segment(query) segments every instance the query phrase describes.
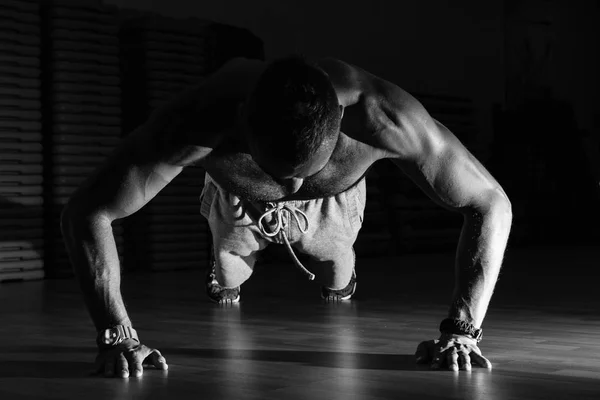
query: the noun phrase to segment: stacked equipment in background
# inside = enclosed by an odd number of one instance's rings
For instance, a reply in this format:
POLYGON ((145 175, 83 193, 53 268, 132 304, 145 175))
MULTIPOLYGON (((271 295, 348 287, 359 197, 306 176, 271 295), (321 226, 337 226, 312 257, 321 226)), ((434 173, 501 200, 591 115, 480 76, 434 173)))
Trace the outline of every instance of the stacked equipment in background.
POLYGON ((36 1, 18 0, 7 0, 0 3, 0 281, 40 279, 44 277, 43 239, 44 235, 43 204, 43 175, 40 58, 40 46, 39 7, 36 1))
MULTIPOLYGON (((237 56, 263 59, 262 41, 246 30, 196 19, 179 20, 149 15, 125 21, 120 32, 124 91, 125 132, 130 132, 146 120, 152 111, 163 104, 183 90, 198 84, 230 58, 237 56)), ((199 197, 203 188, 205 172, 201 167, 188 166, 140 211, 126 221, 127 249, 126 264, 138 269, 165 270, 204 268, 210 255, 211 237, 207 222, 200 214, 199 197)))
MULTIPOLYGON (((72 271, 60 229, 60 216, 63 208, 72 194, 105 160, 119 142, 121 135, 121 90, 119 62, 118 21, 116 8, 63 0, 44 3, 42 11, 44 40, 44 135, 46 192, 46 220, 47 224, 46 247, 51 263, 47 269, 51 276, 71 275, 72 271)), ((122 224, 117 220, 113 225, 119 255, 123 255, 123 239, 122 224)))

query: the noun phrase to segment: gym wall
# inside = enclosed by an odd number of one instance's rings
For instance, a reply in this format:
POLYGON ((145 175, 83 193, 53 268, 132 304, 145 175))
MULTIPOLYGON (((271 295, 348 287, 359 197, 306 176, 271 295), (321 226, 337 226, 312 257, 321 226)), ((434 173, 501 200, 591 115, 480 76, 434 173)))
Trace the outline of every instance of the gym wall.
MULTIPOLYGON (((0 4, 0 281, 72 276, 72 271, 60 229, 60 213, 71 195, 105 160, 122 138, 147 118, 151 110, 192 83, 199 81, 233 57, 263 58, 262 41, 247 30, 206 20, 194 19, 184 21, 143 13, 127 11, 93 1, 58 0, 54 1, 2 0, 0 4)), ((199 214, 198 198, 202 189, 204 171, 190 167, 141 212, 113 224, 113 230, 124 270, 171 270, 206 266, 210 242, 207 225, 199 214)))

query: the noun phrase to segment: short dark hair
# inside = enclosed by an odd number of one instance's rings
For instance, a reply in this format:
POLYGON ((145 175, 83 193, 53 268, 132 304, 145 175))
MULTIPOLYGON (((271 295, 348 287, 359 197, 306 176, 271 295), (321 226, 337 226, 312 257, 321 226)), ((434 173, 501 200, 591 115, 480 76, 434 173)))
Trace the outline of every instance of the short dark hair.
POLYGON ((338 133, 341 114, 336 92, 327 74, 319 67, 302 56, 294 55, 273 61, 263 72, 249 97, 248 108, 248 121, 251 138, 262 151, 270 146, 270 160, 294 167, 300 166, 307 162, 316 151, 330 138, 338 133))

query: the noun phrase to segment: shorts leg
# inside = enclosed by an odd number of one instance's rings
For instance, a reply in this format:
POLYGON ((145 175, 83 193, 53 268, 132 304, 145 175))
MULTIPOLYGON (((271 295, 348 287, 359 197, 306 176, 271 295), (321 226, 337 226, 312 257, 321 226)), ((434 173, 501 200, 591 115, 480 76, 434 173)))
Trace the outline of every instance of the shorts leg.
POLYGON ((207 179, 201 198, 201 213, 208 221, 212 236, 216 265, 216 279, 223 288, 234 288, 239 286, 251 276, 257 257, 258 252, 266 248, 269 242, 263 238, 248 212, 248 205, 238 197, 226 192, 207 179))
POLYGON ((311 254, 311 260, 308 269, 312 271, 316 276, 319 283, 327 288, 335 290, 343 289, 349 284, 355 265, 355 258, 352 246, 348 247, 340 247, 336 249, 323 258, 318 258, 311 254))
POLYGON ((329 198, 313 200, 306 205, 305 212, 309 219, 309 230, 294 246, 300 251, 310 256, 311 261, 309 268, 316 276, 319 283, 330 289, 341 289, 347 286, 350 281, 355 265, 355 258, 353 247, 361 227, 366 203, 366 189, 365 178, 357 185, 345 192, 329 198))

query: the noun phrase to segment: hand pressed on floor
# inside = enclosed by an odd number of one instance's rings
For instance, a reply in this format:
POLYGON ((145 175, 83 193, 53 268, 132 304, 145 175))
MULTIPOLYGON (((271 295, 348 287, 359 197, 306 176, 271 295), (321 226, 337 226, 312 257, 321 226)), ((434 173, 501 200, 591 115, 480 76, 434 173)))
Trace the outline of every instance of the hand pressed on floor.
POLYGON ((143 373, 143 367, 153 366, 154 368, 162 370, 167 370, 168 366, 165 359, 162 355, 159 350, 150 348, 133 340, 127 340, 112 349, 106 350, 101 350, 96 358, 95 365, 97 373, 102 373, 107 377, 117 377, 126 378, 130 376, 135 377, 140 377, 143 373))
POLYGON ((416 362, 420 364, 430 363, 432 369, 439 369, 445 367, 453 371, 463 370, 470 371, 473 364, 489 369, 493 368, 491 362, 483 356, 481 351, 478 346, 477 341, 469 337, 460 335, 446 334, 442 334, 439 340, 435 340, 425 341, 419 344, 415 354, 416 362))

